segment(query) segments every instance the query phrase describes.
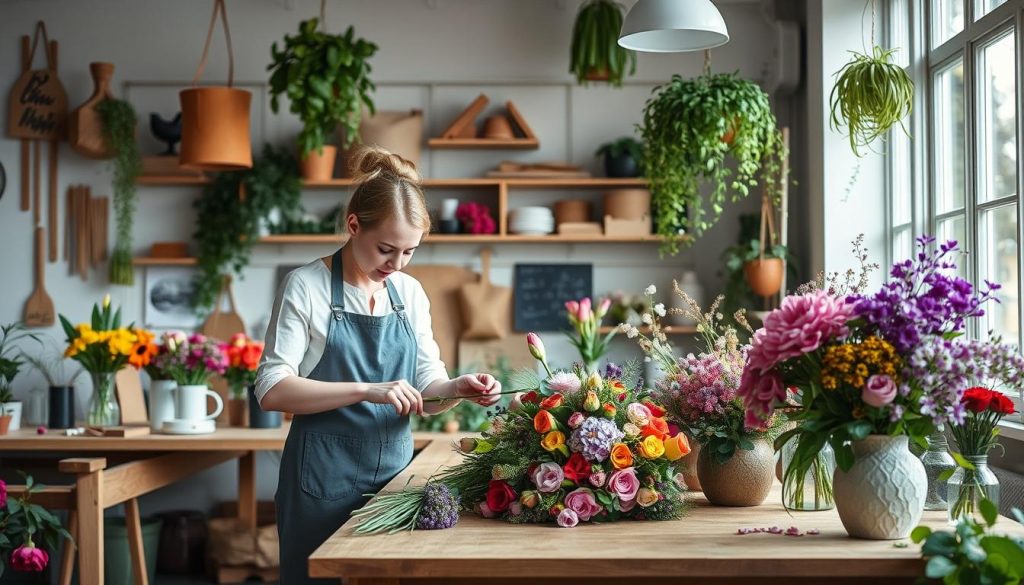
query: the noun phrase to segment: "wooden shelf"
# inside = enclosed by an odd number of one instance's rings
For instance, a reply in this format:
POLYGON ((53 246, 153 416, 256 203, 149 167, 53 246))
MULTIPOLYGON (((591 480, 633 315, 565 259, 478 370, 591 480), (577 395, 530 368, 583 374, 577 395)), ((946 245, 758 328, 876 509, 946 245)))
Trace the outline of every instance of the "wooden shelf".
MULTIPOLYGON (((699 333, 695 326, 663 326, 662 331, 668 335, 693 335, 699 333)), ((652 331, 651 326, 642 326, 637 328, 643 335, 650 335, 652 331)), ((618 329, 618 327, 608 326, 603 326, 599 328, 599 333, 606 334, 610 332, 614 329, 618 329)))
POLYGON ((438 149, 504 149, 508 150, 515 149, 535 149, 539 148, 539 141, 534 138, 502 139, 472 138, 432 138, 428 140, 428 147, 438 149))
POLYGON ((168 176, 146 175, 137 177, 136 182, 139 185, 162 186, 196 186, 208 184, 211 180, 205 176, 168 176))
POLYGON ((197 258, 193 257, 171 258, 141 257, 135 257, 132 262, 134 266, 139 266, 143 267, 150 266, 191 266, 197 264, 197 258))
MULTIPOLYGON (((430 234, 424 240, 424 244, 469 243, 489 244, 494 243, 564 244, 583 243, 657 243, 662 240, 655 235, 639 236, 620 236, 612 237, 601 235, 556 235, 540 236, 491 234, 487 235, 455 234, 430 234)), ((262 237, 259 242, 265 244, 340 244, 340 236, 333 234, 278 234, 262 237)))
MULTIPOLYGON (((576 178, 493 178, 482 177, 478 178, 455 178, 425 179, 423 183, 426 188, 496 188, 504 185, 510 188, 615 188, 644 187, 648 184, 641 178, 616 178, 598 177, 576 178)), ((208 177, 164 176, 139 176, 136 184, 150 186, 201 186, 211 182, 208 177)), ((325 181, 302 181, 303 188, 316 189, 345 188, 354 185, 354 180, 349 178, 338 178, 325 181)))

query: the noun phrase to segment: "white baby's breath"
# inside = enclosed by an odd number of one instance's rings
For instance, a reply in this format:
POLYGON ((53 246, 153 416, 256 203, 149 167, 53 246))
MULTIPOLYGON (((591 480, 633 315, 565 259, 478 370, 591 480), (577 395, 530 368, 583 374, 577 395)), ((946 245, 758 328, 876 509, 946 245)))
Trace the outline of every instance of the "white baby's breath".
POLYGON ((665 307, 663 303, 656 303, 653 308, 654 312, 660 317, 665 317, 666 313, 665 307))
POLYGON ((652 295, 656 294, 657 290, 655 285, 651 284, 645 289, 644 293, 647 295, 652 295))

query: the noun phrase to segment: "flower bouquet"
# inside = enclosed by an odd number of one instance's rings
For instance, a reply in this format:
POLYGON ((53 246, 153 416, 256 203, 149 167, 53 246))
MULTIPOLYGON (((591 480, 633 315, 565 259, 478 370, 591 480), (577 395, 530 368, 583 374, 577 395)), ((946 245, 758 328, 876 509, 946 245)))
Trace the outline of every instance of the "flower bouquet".
POLYGON ((218 342, 199 333, 195 333, 188 336, 183 344, 179 346, 180 338, 174 336, 169 340, 171 352, 175 355, 182 355, 183 359, 172 360, 168 371, 172 379, 176 381, 179 386, 208 386, 210 377, 215 374, 224 374, 228 365, 228 359, 218 342))
POLYGON ((56 550, 62 539, 73 541, 71 534, 63 528, 59 519, 44 507, 31 501, 33 497, 46 487, 34 482, 32 477, 22 474, 25 478, 25 492, 18 498, 9 498, 6 483, 0 479, 0 579, 4 575, 7 565, 19 572, 42 572, 49 563, 49 554, 46 549, 56 550))
POLYGON ((245 399, 247 388, 255 383, 257 369, 264 349, 264 343, 252 339, 243 333, 237 333, 225 344, 221 344, 220 349, 229 361, 223 375, 230 385, 231 399, 245 399))
POLYGON ((102 307, 94 304, 90 322, 73 325, 61 314, 60 321, 67 337, 68 346, 64 355, 79 362, 90 375, 93 383, 93 393, 89 403, 86 419, 87 424, 98 426, 112 426, 120 424, 120 411, 114 396, 114 374, 128 364, 138 369, 148 365, 155 352, 152 333, 132 326, 121 327, 121 310, 112 311, 109 294, 104 299, 102 307))
POLYGON ((152 357, 149 363, 145 368, 152 381, 173 380, 172 371, 176 368, 184 367, 186 355, 185 350, 188 337, 183 331, 167 331, 162 334, 158 343, 151 341, 152 349, 151 348, 152 357))
POLYGON ((550 374, 543 380, 523 374, 515 387, 529 389, 492 420, 490 429, 479 438, 465 438, 458 444, 464 460, 432 478, 426 485, 378 495, 370 504, 352 514, 359 519, 356 533, 451 527, 457 521, 459 508, 471 510, 486 518, 497 518, 513 523, 555 522, 562 527, 573 527, 582 522, 602 522, 629 519, 665 520, 682 516, 684 484, 673 463, 690 451, 685 435, 671 433, 662 408, 631 383, 632 373, 611 365, 603 376, 580 369, 550 372, 543 345, 538 336, 530 334, 529 349, 550 374))
MULTIPOLYGON (((754 335, 739 389, 752 421, 765 420, 781 407, 797 426, 776 439, 777 449, 792 439, 798 439, 791 465, 785 470, 784 491, 792 485, 792 478, 805 476, 826 443, 831 443, 841 475, 849 481, 869 479, 867 466, 850 473, 862 455, 871 466, 888 465, 887 473, 878 473, 878 480, 891 477, 903 482, 899 495, 907 497, 902 513, 895 504, 875 512, 901 514, 886 530, 876 518, 872 526, 858 526, 840 505, 840 515, 851 534, 872 538, 904 537, 920 515, 917 482, 925 483, 924 469, 905 447, 908 437, 924 447, 926 438, 938 425, 963 423, 962 395, 976 369, 968 355, 967 343, 959 339, 967 319, 983 315, 982 306, 999 286, 988 283, 981 293, 955 274, 956 264, 949 259, 958 249, 954 241, 929 251, 935 239, 922 236, 916 258, 893 265, 890 281, 869 297, 855 292, 812 290, 785 298, 754 335)), ((871 506, 885 504, 877 499, 859 501, 863 515, 873 514, 871 506)), ((856 490, 884 490, 885 486, 869 486, 863 482, 856 490)), ((854 249, 863 260, 858 241, 854 249)))
POLYGON ((578 351, 583 361, 587 372, 596 371, 598 361, 607 351, 608 344, 618 331, 614 327, 609 333, 602 335, 599 328, 602 320, 608 312, 611 305, 611 298, 603 299, 595 309, 590 298, 587 297, 579 301, 572 300, 565 303, 568 319, 576 334, 567 333, 569 340, 578 351))

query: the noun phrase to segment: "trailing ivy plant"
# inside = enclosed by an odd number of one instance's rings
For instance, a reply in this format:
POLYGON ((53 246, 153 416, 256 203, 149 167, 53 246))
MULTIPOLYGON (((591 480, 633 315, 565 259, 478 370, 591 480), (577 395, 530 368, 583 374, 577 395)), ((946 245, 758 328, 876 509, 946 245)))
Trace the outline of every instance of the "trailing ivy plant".
POLYGON ((620 88, 628 66, 629 75, 635 74, 636 65, 636 53, 618 45, 618 39, 623 21, 623 6, 611 0, 588 0, 581 5, 574 23, 570 55, 570 72, 574 74, 578 83, 585 85, 588 80, 593 81, 602 80, 606 75, 608 83, 620 88))
POLYGON ((136 180, 141 171, 141 161, 135 138, 136 115, 132 105, 123 100, 107 99, 97 104, 97 110, 100 116, 105 140, 114 154, 112 190, 116 220, 116 240, 110 263, 110 283, 120 285, 132 285, 134 280, 132 244, 132 228, 136 202, 136 180))
POLYGON ((858 148, 868 147, 876 139, 884 136, 897 122, 909 136, 902 120, 912 112, 914 84, 903 68, 891 61, 896 49, 884 50, 876 44, 870 56, 851 51, 853 58, 836 73, 837 79, 830 96, 831 116, 831 127, 838 130, 845 126, 848 130, 851 149, 856 156, 863 156, 858 148))
POLYGON ((204 313, 211 309, 218 293, 224 275, 233 271, 238 275, 248 263, 252 246, 259 240, 260 221, 276 208, 287 216, 301 209, 301 186, 296 158, 288 149, 266 145, 263 153, 249 170, 216 174, 204 189, 203 194, 194 204, 197 214, 196 230, 194 237, 198 244, 198 268, 195 302, 198 310, 204 313), (244 199, 240 194, 244 184, 244 199))
POLYGON ((691 243, 718 220, 728 199, 737 200, 746 196, 763 179, 765 190, 774 201, 778 198, 781 185, 781 162, 787 153, 766 93, 754 83, 740 78, 736 73, 716 74, 706 73, 692 80, 674 74, 671 81, 656 88, 645 105, 643 123, 639 128, 644 144, 645 171, 650 185, 657 233, 664 238, 662 252, 672 254, 678 252, 680 231, 690 236, 685 242, 691 243), (702 195, 701 186, 710 183, 710 194, 702 195))
POLYGON ((349 27, 344 35, 331 35, 318 29, 319 19, 315 18, 300 23, 298 35, 285 35, 283 50, 279 50, 276 41, 272 45, 272 63, 266 68, 272 72, 269 82, 271 91, 271 108, 277 114, 279 107, 279 97, 285 93, 290 103, 290 111, 300 117, 303 127, 298 137, 300 153, 303 157, 314 150, 320 152, 327 139, 340 123, 345 129, 343 146, 347 147, 357 138, 363 105, 373 114, 375 107, 370 94, 376 89, 370 78, 371 67, 368 60, 378 50, 376 44, 354 36, 353 27, 349 27))

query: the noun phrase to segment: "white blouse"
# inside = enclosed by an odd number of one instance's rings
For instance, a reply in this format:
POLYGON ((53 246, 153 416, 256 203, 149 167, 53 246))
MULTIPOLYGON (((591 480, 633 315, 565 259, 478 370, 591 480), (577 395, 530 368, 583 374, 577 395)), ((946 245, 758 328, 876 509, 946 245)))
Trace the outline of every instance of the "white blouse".
MULTIPOLYGON (((260 401, 273 386, 288 376, 308 376, 320 361, 325 349, 331 312, 331 271, 322 260, 318 259, 288 273, 278 292, 265 339, 265 348, 258 371, 256 383, 256 397, 260 401)), ((416 378, 408 382, 422 392, 435 381, 449 379, 444 363, 440 360, 440 351, 432 332, 429 301, 420 283, 410 275, 396 271, 389 278, 403 302, 417 340, 416 378)), ((345 312, 376 316, 383 316, 393 312, 386 287, 373 294, 374 305, 371 313, 368 296, 358 288, 346 283, 344 287, 345 312)))

